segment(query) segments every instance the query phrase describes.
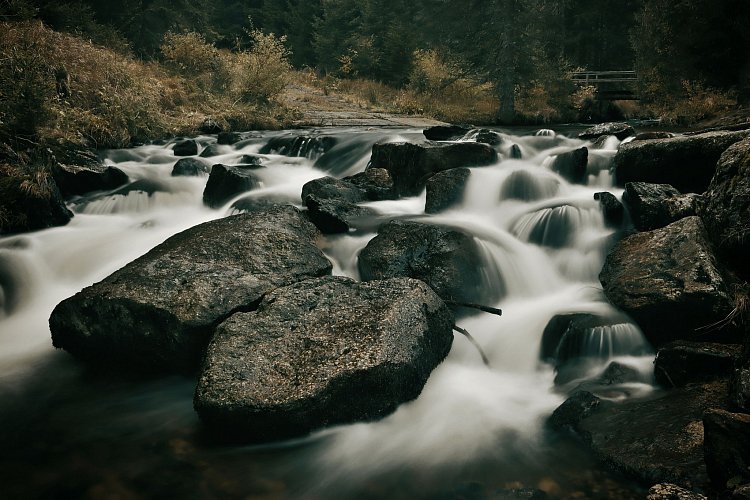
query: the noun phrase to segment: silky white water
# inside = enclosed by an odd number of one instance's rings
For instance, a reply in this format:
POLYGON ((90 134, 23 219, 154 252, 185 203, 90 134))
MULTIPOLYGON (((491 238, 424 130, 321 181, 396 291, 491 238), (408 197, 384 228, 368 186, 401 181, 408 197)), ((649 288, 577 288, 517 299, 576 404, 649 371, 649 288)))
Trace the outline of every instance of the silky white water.
MULTIPOLYGON (((425 196, 366 204, 383 218, 396 217, 452 227, 473 235, 482 251, 483 286, 489 296, 504 296, 491 306, 502 308, 503 317, 481 314, 457 318, 457 324, 471 333, 489 359, 489 368, 483 364, 479 353, 463 336, 456 334, 451 354, 432 374, 420 396, 381 421, 326 429, 309 439, 319 444, 308 460, 316 474, 306 482, 314 492, 344 481, 360 481, 403 468, 459 467, 515 450, 531 456, 540 452, 541 425, 567 395, 554 386, 555 368, 539 361, 542 332, 555 314, 584 312, 602 316, 617 315, 604 299, 597 276, 603 264, 607 241, 614 231, 606 227, 593 193, 606 189, 619 196, 622 191, 611 188, 608 167, 618 142, 611 138, 602 150, 591 150, 587 185, 573 185, 550 170, 550 157, 588 144, 547 130, 526 135, 504 134, 497 165, 473 169, 461 204, 438 215, 424 216, 425 196), (518 144, 524 159, 506 159, 511 145, 518 144)), ((22 392, 25 382, 47 369, 50 358, 74 367, 78 362, 52 348, 47 320, 55 304, 106 276, 178 232, 204 222, 239 212, 234 203, 245 198, 291 203, 301 207, 300 192, 305 182, 326 175, 342 177, 365 169, 372 144, 379 141, 421 140, 421 130, 333 130, 323 132, 337 137, 338 143, 326 156, 292 157, 273 154, 263 155, 264 168, 255 171, 263 184, 253 191, 236 196, 217 210, 204 207, 201 196, 208 177, 171 177, 171 170, 178 159, 171 153, 172 144, 146 146, 104 153, 105 162, 126 171, 132 183, 129 188, 71 201, 75 216, 68 226, 0 239, 0 390, 22 392)), ((652 357, 636 325, 627 324, 591 330, 579 349, 591 361, 567 389, 596 376, 614 359, 638 369, 643 381, 623 388, 622 396, 649 389, 652 357)), ((358 278, 357 254, 375 234, 364 231, 325 237, 323 249, 334 265, 334 273, 358 278)), ((244 154, 256 154, 275 132, 249 138, 235 146, 221 146, 220 155, 205 159, 207 163, 236 164, 244 154)), ((160 388, 150 403, 159 419, 173 411, 186 412, 189 404, 182 381, 168 397, 160 388)), ((197 139, 203 147, 216 139, 205 135, 197 139)), ((197 427, 193 416, 181 415, 181 421, 197 427)), ((128 389, 128 398, 138 394, 138 385, 128 389)))

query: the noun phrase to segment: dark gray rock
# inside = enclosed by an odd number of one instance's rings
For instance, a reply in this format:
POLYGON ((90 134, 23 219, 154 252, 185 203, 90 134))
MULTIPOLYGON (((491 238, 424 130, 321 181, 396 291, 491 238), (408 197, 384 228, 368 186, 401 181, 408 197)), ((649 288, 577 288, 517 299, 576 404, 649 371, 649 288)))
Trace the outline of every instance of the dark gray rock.
POLYGON ((627 123, 615 122, 598 124, 585 130, 578 135, 579 138, 586 140, 595 140, 602 136, 615 136, 620 140, 637 135, 632 126, 628 125, 627 123))
POLYGON ((503 139, 498 133, 488 129, 479 129, 475 138, 476 142, 484 143, 493 146, 498 146, 503 143, 503 139))
POLYGON ((236 132, 219 132, 217 138, 217 144, 222 145, 232 145, 239 142, 243 139, 241 134, 236 132))
POLYGON ((635 228, 640 231, 648 231, 664 227, 682 218, 696 215, 699 196, 692 193, 683 195, 669 184, 655 184, 640 182, 631 182, 626 184, 622 199, 630 214, 635 228))
POLYGON ((732 371, 730 378, 730 388, 729 392, 730 404, 732 408, 745 413, 750 413, 750 363, 746 360, 743 362, 738 362, 736 367, 732 371))
POLYGON ((255 309, 263 296, 276 288, 312 277, 329 274, 332 266, 313 242, 319 233, 293 206, 273 210, 233 216, 199 225, 174 236, 108 277, 58 304, 49 318, 53 344, 86 361, 127 370, 168 371, 190 371, 195 369, 215 326, 235 312, 255 309))
POLYGON ((662 483, 652 486, 649 490, 646 500, 707 500, 707 497, 699 493, 697 493, 670 483, 662 483))
POLYGON ((577 231, 580 227, 583 209, 570 205, 563 205, 558 207, 544 208, 521 216, 512 225, 511 232, 523 241, 552 248, 563 248, 572 244, 577 231))
POLYGON ((13 172, 5 171, 0 165, 0 234, 7 234, 20 233, 64 225, 72 219, 73 213, 68 209, 56 184, 50 180, 39 184, 39 178, 33 178, 13 172), (36 189, 27 189, 30 184, 36 189))
POLYGON ((485 166, 497 162, 497 152, 487 144, 467 142, 455 143, 424 142, 422 143, 395 143, 377 144, 373 145, 371 160, 368 168, 383 168, 388 170, 393 180, 396 193, 400 196, 414 196, 420 193, 428 178, 438 172, 455 168, 475 166, 485 166))
POLYGON ((343 179, 364 190, 368 199, 372 201, 390 200, 397 198, 397 193, 395 192, 393 180, 388 170, 380 168, 370 168, 365 171, 343 179))
POLYGON ((552 162, 550 168, 571 183, 585 184, 587 179, 588 151, 587 147, 583 147, 572 151, 557 155, 552 162))
POLYGON ((337 138, 329 136, 292 136, 272 137, 259 151, 260 154, 277 154, 292 157, 304 157, 312 159, 318 158, 334 147, 337 143, 337 138))
POLYGON ((346 180, 336 179, 332 177, 322 177, 308 182, 303 185, 301 197, 304 202, 309 196, 314 196, 320 200, 330 199, 343 201, 351 203, 356 203, 368 200, 367 194, 365 190, 346 180))
POLYGON ((175 156, 192 156, 198 154, 198 143, 194 140, 190 139, 179 142, 174 145, 173 150, 175 156))
POLYGON ((440 126, 435 126, 424 129, 423 133, 426 139, 433 141, 447 141, 460 139, 465 135, 472 130, 472 127, 465 125, 438 125, 440 126))
POLYGON ((568 360, 582 356, 580 345, 586 332, 590 332, 594 328, 601 326, 612 324, 611 320, 600 316, 588 313, 557 314, 550 319, 543 332, 540 349, 540 360, 553 364, 563 363, 568 360))
POLYGON ((249 154, 244 154, 237 160, 237 164, 248 165, 262 165, 264 160, 263 157, 255 155, 249 154))
MULTIPOLYGON (((733 307, 726 284, 719 270, 703 225, 698 217, 687 217, 661 229, 632 235, 621 240, 608 255, 599 277, 608 300, 633 318, 653 345, 660 346, 675 339, 692 339, 696 334, 696 330, 713 324, 725 318, 733 307)), ((711 339, 736 340, 736 331, 726 327, 722 332, 711 332, 711 339)))
POLYGON ((578 434, 578 424, 584 419, 593 413, 599 405, 600 399, 592 393, 585 391, 578 391, 561 404, 552 414, 547 421, 547 426, 551 429, 556 431, 567 430, 578 434))
POLYGON ((705 195, 705 203, 701 208, 700 213, 712 241, 729 264, 746 279, 750 280, 750 212, 750 137, 731 146, 722 155, 717 165, 716 172, 705 195))
POLYGON ((641 374, 635 368, 618 362, 612 361, 599 377, 598 381, 602 384, 607 385, 614 385, 641 381, 641 374))
POLYGON ((605 224, 610 227, 617 228, 621 227, 624 220, 624 206, 612 193, 606 192, 598 192, 594 194, 594 199, 598 201, 604 217, 605 224))
POLYGON ((268 210, 276 208, 280 206, 294 206, 294 203, 289 199, 282 196, 266 196, 262 197, 252 196, 248 196, 236 200, 231 206, 229 211, 230 215, 235 215, 241 213, 254 212, 268 210))
POLYGON ((260 186, 261 182, 259 178, 252 172, 258 166, 241 166, 237 165, 233 166, 218 164, 212 167, 206 186, 203 193, 203 203, 209 207, 216 208, 221 206, 233 197, 240 193, 251 190, 260 186))
POLYGON ((329 277, 309 280, 276 290, 265 298, 256 312, 235 314, 220 326, 208 349, 194 400, 196 410, 206 426, 226 440, 260 442, 285 439, 304 435, 316 429, 338 424, 380 418, 394 411, 399 404, 418 397, 431 371, 447 356, 451 346, 453 318, 448 308, 425 284, 416 280, 404 279, 359 283, 345 277, 329 277))
POLYGON ((376 214, 374 211, 368 208, 359 206, 353 203, 340 199, 321 199, 315 195, 311 194, 305 197, 305 204, 308 209, 308 215, 310 219, 323 234, 330 234, 345 233, 352 229, 356 229, 360 222, 376 214))
POLYGON ((508 152, 508 157, 511 159, 522 159, 523 155, 519 145, 517 144, 513 144, 510 148, 508 152))
POLYGON ((728 378, 736 362, 740 356, 742 348, 740 345, 682 341, 676 341, 665 345, 658 350, 655 362, 655 377, 657 382, 666 387, 679 387, 691 382, 706 381, 719 378, 728 378))
POLYGON ((535 175, 525 170, 518 170, 511 173, 503 182, 501 187, 500 198, 502 200, 515 199, 523 201, 535 201, 548 198, 553 196, 559 191, 559 181, 555 178, 551 176, 535 175))
POLYGON ((670 184, 683 193, 702 193, 707 189, 716 170, 716 165, 722 153, 733 144, 749 136, 750 132, 743 131, 739 132, 714 132, 692 136, 686 136, 646 141, 634 141, 621 145, 614 158, 612 167, 617 185, 622 186, 629 182, 646 182, 658 184, 670 184))
POLYGON ((217 144, 210 144, 204 148, 201 152, 199 156, 203 158, 208 158, 217 156, 223 154, 223 151, 221 146, 217 144))
POLYGON ((223 131, 223 127, 218 121, 211 117, 206 117, 202 122, 199 128, 199 132, 206 134, 218 134, 223 131))
POLYGON ((674 137, 676 136, 672 133, 664 131, 654 131, 650 132, 644 132, 636 134, 633 140, 635 141, 648 140, 661 139, 665 139, 674 137))
POLYGON ((721 409, 714 408, 705 412, 703 419, 705 438, 704 447, 706 468, 712 484, 718 491, 733 490, 738 486, 750 482, 750 414, 731 413, 721 409))
POLYGON ((441 298, 460 302, 477 303, 492 303, 496 298, 497 293, 487 289, 482 270, 482 262, 478 246, 473 238, 461 232, 433 225, 411 222, 393 221, 379 228, 378 235, 360 252, 358 265, 361 278, 366 281, 384 279, 394 277, 409 277, 422 280, 432 287, 441 298))
POLYGON ((209 173, 210 167, 202 161, 196 158, 182 158, 176 162, 171 173, 172 176, 198 176, 209 173))
POLYGON ((452 207, 458 204, 462 201, 466 184, 470 175, 470 169, 466 168, 456 168, 437 173, 428 180, 426 186, 426 197, 425 212, 430 214, 437 213, 452 207))
POLYGON ((127 175, 117 167, 98 164, 89 164, 80 166, 57 163, 51 169, 54 180, 63 196, 83 195, 95 191, 105 191, 115 189, 127 183, 129 179, 127 175))

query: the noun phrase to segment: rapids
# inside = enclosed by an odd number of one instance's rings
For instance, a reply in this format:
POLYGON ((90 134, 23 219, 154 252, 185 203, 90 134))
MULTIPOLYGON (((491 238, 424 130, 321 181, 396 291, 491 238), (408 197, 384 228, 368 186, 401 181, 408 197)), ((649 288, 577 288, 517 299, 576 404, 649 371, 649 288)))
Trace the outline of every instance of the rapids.
MULTIPOLYGON (((0 398, 7 403, 0 410, 0 444, 8 458, 0 461, 0 475, 17 495, 32 498, 61 492, 83 497, 100 489, 133 493, 140 496, 203 497, 245 496, 326 498, 342 496, 385 498, 460 494, 466 488, 511 488, 521 485, 564 495, 607 481, 631 494, 636 488, 597 469, 585 455, 564 443, 551 443, 542 430, 544 421, 573 388, 600 375, 613 359, 637 369, 642 381, 608 388, 608 398, 623 398, 651 391, 653 354, 636 325, 626 323, 592 329, 575 349, 588 362, 563 386, 555 386, 555 368, 539 361, 540 343, 545 326, 555 314, 584 312, 621 318, 605 301, 597 278, 613 230, 606 227, 593 193, 607 189, 620 198, 622 191, 612 187, 607 167, 619 143, 609 139, 603 149, 589 151, 588 185, 572 185, 549 169, 551 156, 590 144, 549 130, 504 132, 497 165, 472 169, 462 205, 437 215, 424 215, 425 195, 399 200, 366 203, 384 219, 396 217, 457 228, 474 236, 482 249, 486 297, 503 297, 491 305, 504 309, 502 318, 480 313, 459 317, 457 323, 470 332, 490 360, 487 368, 474 347, 458 333, 450 355, 433 373, 420 396, 381 421, 328 428, 304 440, 261 447, 217 448, 204 441, 191 405, 194 380, 177 377, 135 381, 92 372, 51 346, 47 317, 58 302, 106 276, 174 234, 195 225, 242 211, 242 200, 269 200, 300 205, 302 184, 325 175, 344 177, 365 169, 374 142, 421 140, 421 129, 328 129, 319 131, 256 133, 234 146, 222 146, 210 162, 233 164, 246 154, 257 154, 271 138, 291 134, 335 136, 337 144, 324 155, 314 148, 296 157, 262 154, 266 168, 255 171, 263 185, 233 198, 217 210, 202 205, 204 177, 171 177, 173 143, 102 152, 105 163, 126 171, 132 184, 119 190, 69 200, 76 217, 67 226, 0 239, 0 398), (524 159, 506 159, 511 144, 518 144, 524 159)), ((338 274, 357 278, 357 255, 375 233, 360 231, 324 238, 324 250, 338 274)), ((215 141, 215 136, 197 137, 202 147, 215 141)))

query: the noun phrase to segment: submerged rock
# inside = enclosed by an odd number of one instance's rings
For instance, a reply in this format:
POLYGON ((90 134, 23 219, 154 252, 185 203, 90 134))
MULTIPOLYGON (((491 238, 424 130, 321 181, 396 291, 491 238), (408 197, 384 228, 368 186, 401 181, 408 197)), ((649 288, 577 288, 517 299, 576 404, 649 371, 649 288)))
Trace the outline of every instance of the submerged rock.
POLYGON ((750 263, 748 257, 750 253, 750 138, 734 144, 723 153, 717 165, 716 172, 705 195, 705 203, 700 212, 711 239, 723 256, 728 260, 732 267, 744 277, 750 280, 750 263))
POLYGON ((318 231, 292 206, 229 217, 196 226, 174 236, 108 277, 58 304, 49 318, 53 344, 86 361, 133 370, 162 371, 189 371, 195 368, 215 326, 237 310, 253 310, 265 294, 278 287, 331 272, 331 264, 313 243, 318 231))
POLYGON ((564 205, 559 207, 545 208, 521 216, 512 226, 511 232, 523 241, 552 248, 563 248, 573 243, 579 229, 585 226, 583 222, 586 218, 586 210, 572 205, 564 205))
POLYGON ((550 175, 546 176, 537 174, 533 174, 525 170, 518 170, 511 173, 503 182, 501 187, 500 198, 502 200, 514 199, 524 201, 535 201, 552 197, 558 192, 560 183, 557 179, 550 175))
POLYGON ((393 180, 396 193, 400 196, 414 196, 419 194, 429 177, 439 172, 461 167, 484 166, 497 162, 497 152, 487 144, 470 142, 452 143, 425 142, 419 143, 395 143, 377 144, 373 145, 371 160, 369 168, 382 168, 388 170, 393 180))
POLYGON ((425 138, 431 141, 447 141, 460 139, 473 129, 471 126, 465 125, 439 125, 424 129, 423 134, 425 138))
POLYGON ((63 196, 83 195, 95 191, 103 191, 115 189, 127 183, 129 179, 127 175, 117 167, 98 164, 88 164, 83 166, 69 165, 58 163, 52 167, 52 175, 63 196))
POLYGON ((431 371, 445 358, 451 348, 453 319, 448 307, 423 283, 409 278, 359 283, 344 277, 328 277, 304 281, 275 291, 266 297, 255 312, 235 314, 220 326, 208 349, 194 400, 196 410, 204 424, 225 440, 261 442, 292 438, 332 425, 379 418, 393 412, 398 405, 419 395, 431 371))
POLYGON ((636 135, 634 128, 626 123, 618 122, 610 122, 598 124, 585 130, 578 135, 579 138, 587 140, 594 140, 604 136, 614 136, 621 141, 625 139, 636 135))
POLYGON ((331 136, 283 136, 271 138, 259 151, 260 154, 277 154, 292 157, 303 157, 313 159, 318 158, 334 147, 337 143, 336 138, 331 136))
POLYGON ((195 140, 189 139, 176 143, 173 148, 173 152, 175 156, 192 156, 198 154, 198 144, 195 140))
POLYGON ((345 233, 352 229, 356 229, 359 222, 376 214, 374 211, 368 208, 359 206, 353 203, 338 199, 322 199, 312 194, 305 197, 305 204, 308 209, 308 216, 318 229, 325 234, 330 234, 345 233))
POLYGON ((585 391, 578 391, 570 397, 557 408, 554 411, 547 421, 547 425, 550 429, 558 431, 563 430, 571 431, 577 433, 579 423, 594 412, 599 405, 600 399, 592 393, 585 391))
POLYGON ((626 184, 622 199, 630 214, 635 228, 640 231, 648 231, 664 227, 683 218, 696 215, 699 194, 682 194, 673 187, 667 184, 654 184, 639 182, 631 182, 626 184))
POLYGON ((550 166, 551 170, 557 173, 571 183, 585 184, 587 178, 588 150, 585 146, 575 150, 557 155, 552 162, 550 166))
POLYGON ((361 278, 366 281, 398 277, 408 277, 422 280, 432 287, 439 296, 445 300, 474 303, 491 303, 498 298, 494 292, 486 289, 482 268, 482 260, 478 245, 472 237, 458 231, 433 225, 413 222, 393 221, 380 228, 376 237, 372 239, 360 253, 358 263, 361 278))
POLYGON ((462 201, 465 188, 470 175, 470 169, 466 168, 458 168, 444 171, 433 176, 427 181, 426 188, 426 195, 425 212, 430 214, 437 213, 452 207, 458 204, 462 201))
POLYGON ((691 382, 706 381, 718 378, 727 378, 730 374, 743 349, 738 345, 683 341, 676 341, 665 345, 657 353, 655 364, 655 377, 657 382, 666 387, 679 387, 691 382))
POLYGON ((508 152, 508 157, 511 159, 521 159, 523 158, 523 154, 518 144, 512 144, 508 152))
POLYGON ((217 144, 210 144, 204 148, 201 152, 199 156, 203 158, 208 158, 216 156, 223 154, 223 150, 221 146, 217 144))
POLYGON ((252 171, 260 167, 256 165, 234 165, 234 166, 218 164, 213 166, 203 193, 203 200, 204 204, 212 208, 216 208, 221 206, 235 196, 240 193, 254 189, 261 185, 261 179, 252 171))
POLYGON ((750 415, 746 414, 732 413, 719 409, 709 409, 704 415, 703 420, 705 435, 705 442, 704 447, 706 468, 712 483, 719 491, 732 490, 738 486, 750 482, 750 415))
POLYGON ((634 141, 621 145, 614 158, 612 168, 617 185, 622 186, 629 182, 645 182, 659 184, 670 184, 683 193, 702 193, 707 189, 716 170, 716 165, 722 153, 733 144, 749 136, 750 132, 712 132, 704 134, 646 141, 634 141))
MULTIPOLYGON (((652 344, 659 346, 676 339, 691 339, 696 333, 696 329, 706 327, 724 319, 733 308, 726 283, 719 270, 704 228, 699 218, 694 216, 682 219, 661 229, 632 235, 621 240, 608 255, 599 277, 607 297, 611 303, 624 311, 636 321, 652 344)), ((721 336, 731 341, 734 332, 728 331, 721 336)), ((713 340, 719 337, 719 332, 713 332, 709 338, 713 340)))
POLYGON ((217 144, 222 145, 232 145, 236 143, 241 141, 243 138, 241 134, 236 132, 219 132, 217 138, 217 144))
POLYGON ((200 160, 195 158, 182 158, 176 162, 171 173, 172 176, 197 176, 209 173, 211 169, 207 164, 200 160))

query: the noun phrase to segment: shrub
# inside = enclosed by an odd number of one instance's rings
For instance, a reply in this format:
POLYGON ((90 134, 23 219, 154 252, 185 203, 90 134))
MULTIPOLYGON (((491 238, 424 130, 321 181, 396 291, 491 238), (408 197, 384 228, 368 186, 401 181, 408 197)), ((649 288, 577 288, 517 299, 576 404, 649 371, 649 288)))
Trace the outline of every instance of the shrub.
POLYGON ((524 122, 543 123, 548 123, 560 117, 559 111, 552 106, 550 94, 541 83, 534 81, 527 86, 520 88, 516 100, 516 111, 519 116, 523 118, 524 122))
POLYGON ((251 50, 241 51, 235 55, 234 70, 234 88, 240 98, 246 102, 255 103, 266 103, 278 96, 284 89, 290 78, 292 69, 289 60, 290 52, 285 45, 286 41, 286 36, 277 37, 273 34, 267 34, 259 30, 253 30, 249 33, 252 40, 251 50))
POLYGON ((161 48, 167 66, 185 78, 196 83, 199 88, 206 90, 222 91, 227 90, 231 82, 231 58, 221 52, 212 44, 208 43, 202 35, 194 32, 189 32, 180 34, 169 32, 165 35, 161 48))

